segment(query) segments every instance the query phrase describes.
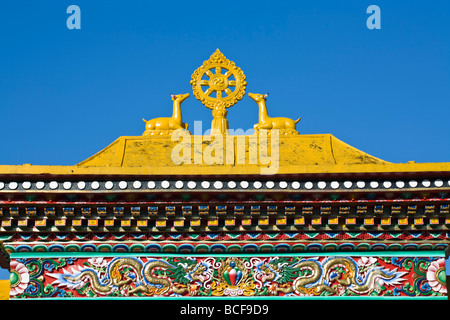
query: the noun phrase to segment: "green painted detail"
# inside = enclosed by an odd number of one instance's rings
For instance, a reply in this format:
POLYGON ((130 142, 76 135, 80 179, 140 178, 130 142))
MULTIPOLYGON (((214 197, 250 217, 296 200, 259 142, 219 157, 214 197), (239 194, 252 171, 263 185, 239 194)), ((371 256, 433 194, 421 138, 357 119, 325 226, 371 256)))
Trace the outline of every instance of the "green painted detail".
MULTIPOLYGON (((177 251, 177 247, 175 245, 171 244, 167 244, 162 247, 162 250, 164 254, 169 253, 173 253, 177 251)), ((184 256, 187 254, 182 255, 184 256)))
POLYGON ((227 252, 234 253, 232 252, 239 253, 241 249, 241 247, 239 245, 232 245, 227 248, 227 252))
POLYGON ((444 269, 443 269, 441 270, 440 270, 437 276, 439 282, 444 283, 445 285, 446 281, 446 273, 444 269))
POLYGON ((348 232, 348 234, 352 237, 356 237, 360 235, 362 233, 360 232, 348 232))
POLYGON ((338 246, 337 244, 332 243, 330 244, 325 244, 324 247, 325 250, 333 251, 337 250, 338 246))
POLYGON ((358 244, 356 247, 357 250, 360 251, 364 250, 367 251, 370 249, 370 245, 366 243, 360 243, 362 244, 358 244))
POLYGON ((135 244, 130 247, 130 252, 137 253, 141 253, 145 251, 145 246, 139 244, 135 244))
POLYGON ((428 244, 423 244, 419 246, 419 250, 430 250, 432 247, 432 245, 428 244))
POLYGON ((399 244, 392 244, 388 246, 388 250, 401 250, 401 247, 403 247, 399 244))
POLYGON ((19 282, 20 284, 20 276, 17 271, 13 270, 12 270, 10 274, 10 279, 11 287, 13 287, 17 285, 19 282))
POLYGON ((33 252, 43 252, 47 251, 47 247, 44 245, 38 245, 33 247, 33 252))
POLYGON ((106 253, 108 252, 112 252, 112 246, 108 244, 102 244, 98 246, 98 252, 102 252, 106 253))
POLYGON ((195 247, 195 251, 198 252, 207 253, 209 250, 209 246, 204 244, 200 244, 195 247))
POLYGON ((109 194, 105 195, 105 197, 108 201, 112 201, 116 200, 117 196, 117 195, 116 195, 109 194))
POLYGON ((336 200, 335 201, 339 199, 340 197, 340 195, 338 194, 332 194, 329 196, 332 200, 336 200))

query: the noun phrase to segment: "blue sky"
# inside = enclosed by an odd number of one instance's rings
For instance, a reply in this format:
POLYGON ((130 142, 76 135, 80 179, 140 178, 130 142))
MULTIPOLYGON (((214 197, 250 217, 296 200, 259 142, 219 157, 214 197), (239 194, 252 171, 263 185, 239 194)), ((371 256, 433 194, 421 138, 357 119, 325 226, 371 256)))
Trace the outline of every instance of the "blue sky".
MULTIPOLYGON (((92 155, 123 135, 141 135, 145 128, 141 119, 172 115, 172 103, 169 94, 191 93, 191 97, 183 103, 183 120, 193 127, 194 120, 202 120, 204 129, 210 127, 212 113, 193 97, 189 82, 191 74, 218 48, 241 68, 247 76, 247 92, 270 93, 267 105, 271 116, 303 117, 297 128, 303 134, 330 133, 347 143, 370 154, 391 162, 450 162, 450 125, 450 50, 449 1, 363 1, 225 1, 82 1, 17 1, 2 2, 0 22, 0 164, 73 165, 92 155), (81 30, 70 30, 66 27, 67 7, 74 4, 81 8, 81 30), (374 4, 381 8, 381 30, 370 30, 366 27, 367 7, 374 4)), ((258 106, 247 96, 227 111, 230 128, 250 129, 257 121, 258 106)))
MULTIPOLYGON (((141 119, 172 115, 172 103, 169 94, 191 92, 191 97, 183 103, 183 120, 193 126, 194 120, 202 120, 205 130, 211 125, 212 113, 193 97, 189 80, 194 70, 218 48, 244 71, 247 77, 247 92, 271 92, 267 103, 270 116, 303 117, 297 128, 303 134, 330 133, 349 144, 377 157, 393 162, 450 162, 450 128, 448 121, 450 114, 450 31, 448 20, 450 1, 234 1, 220 2, 193 0, 189 1, 22 1, 3 2, 0 14, 0 134, 2 142, 0 164, 74 165, 102 149, 121 135, 141 135, 145 125, 141 119), (67 6, 77 4, 81 10, 81 30, 69 30, 66 26, 67 6), (367 6, 377 4, 381 10, 381 30, 369 30, 366 26, 367 6)), ((239 103, 228 110, 229 127, 247 129, 257 122, 257 105, 246 95, 239 103)))

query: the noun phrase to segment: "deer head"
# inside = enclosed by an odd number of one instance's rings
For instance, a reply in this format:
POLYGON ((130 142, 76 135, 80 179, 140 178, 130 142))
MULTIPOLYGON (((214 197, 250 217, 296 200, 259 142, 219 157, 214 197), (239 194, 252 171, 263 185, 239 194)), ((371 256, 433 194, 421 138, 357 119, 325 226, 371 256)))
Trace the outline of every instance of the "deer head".
POLYGON ((177 95, 171 94, 171 97, 173 101, 177 101, 181 103, 182 102, 190 96, 190 94, 188 93, 184 94, 181 94, 177 95))
POLYGON ((268 93, 264 94, 248 93, 248 96, 253 99, 256 103, 258 103, 262 100, 266 100, 267 96, 268 98, 268 93))

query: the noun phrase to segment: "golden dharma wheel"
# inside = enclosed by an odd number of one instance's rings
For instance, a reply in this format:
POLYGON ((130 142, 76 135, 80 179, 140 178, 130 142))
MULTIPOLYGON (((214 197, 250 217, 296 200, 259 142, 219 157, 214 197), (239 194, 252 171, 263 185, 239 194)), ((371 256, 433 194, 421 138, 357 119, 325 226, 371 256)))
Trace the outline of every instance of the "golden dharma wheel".
POLYGON ((233 106, 237 101, 242 99, 245 93, 246 82, 244 73, 235 63, 225 58, 225 56, 217 49, 215 53, 196 70, 192 75, 191 86, 192 84, 194 96, 204 104, 208 108, 213 109, 217 102, 222 101, 226 108, 233 106))

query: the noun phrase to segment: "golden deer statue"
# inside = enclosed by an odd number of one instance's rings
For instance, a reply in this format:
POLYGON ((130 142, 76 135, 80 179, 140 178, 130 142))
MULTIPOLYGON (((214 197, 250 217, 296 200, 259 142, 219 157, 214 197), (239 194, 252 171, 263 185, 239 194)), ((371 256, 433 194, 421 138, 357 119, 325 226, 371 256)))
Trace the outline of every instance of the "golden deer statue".
POLYGON ((266 104, 266 99, 269 94, 262 94, 248 93, 248 96, 254 100, 258 104, 259 108, 259 122, 253 126, 256 134, 260 129, 266 130, 279 129, 281 134, 298 134, 298 131, 296 129, 296 125, 300 120, 301 118, 295 120, 285 117, 280 117, 272 118, 268 116, 266 104))
POLYGON ((181 103, 189 97, 189 93, 182 94, 176 95, 170 94, 173 101, 173 112, 172 117, 165 117, 155 118, 148 121, 144 119, 143 120, 146 124, 146 129, 142 136, 160 134, 170 134, 170 131, 181 129, 188 130, 188 124, 182 122, 181 103))

